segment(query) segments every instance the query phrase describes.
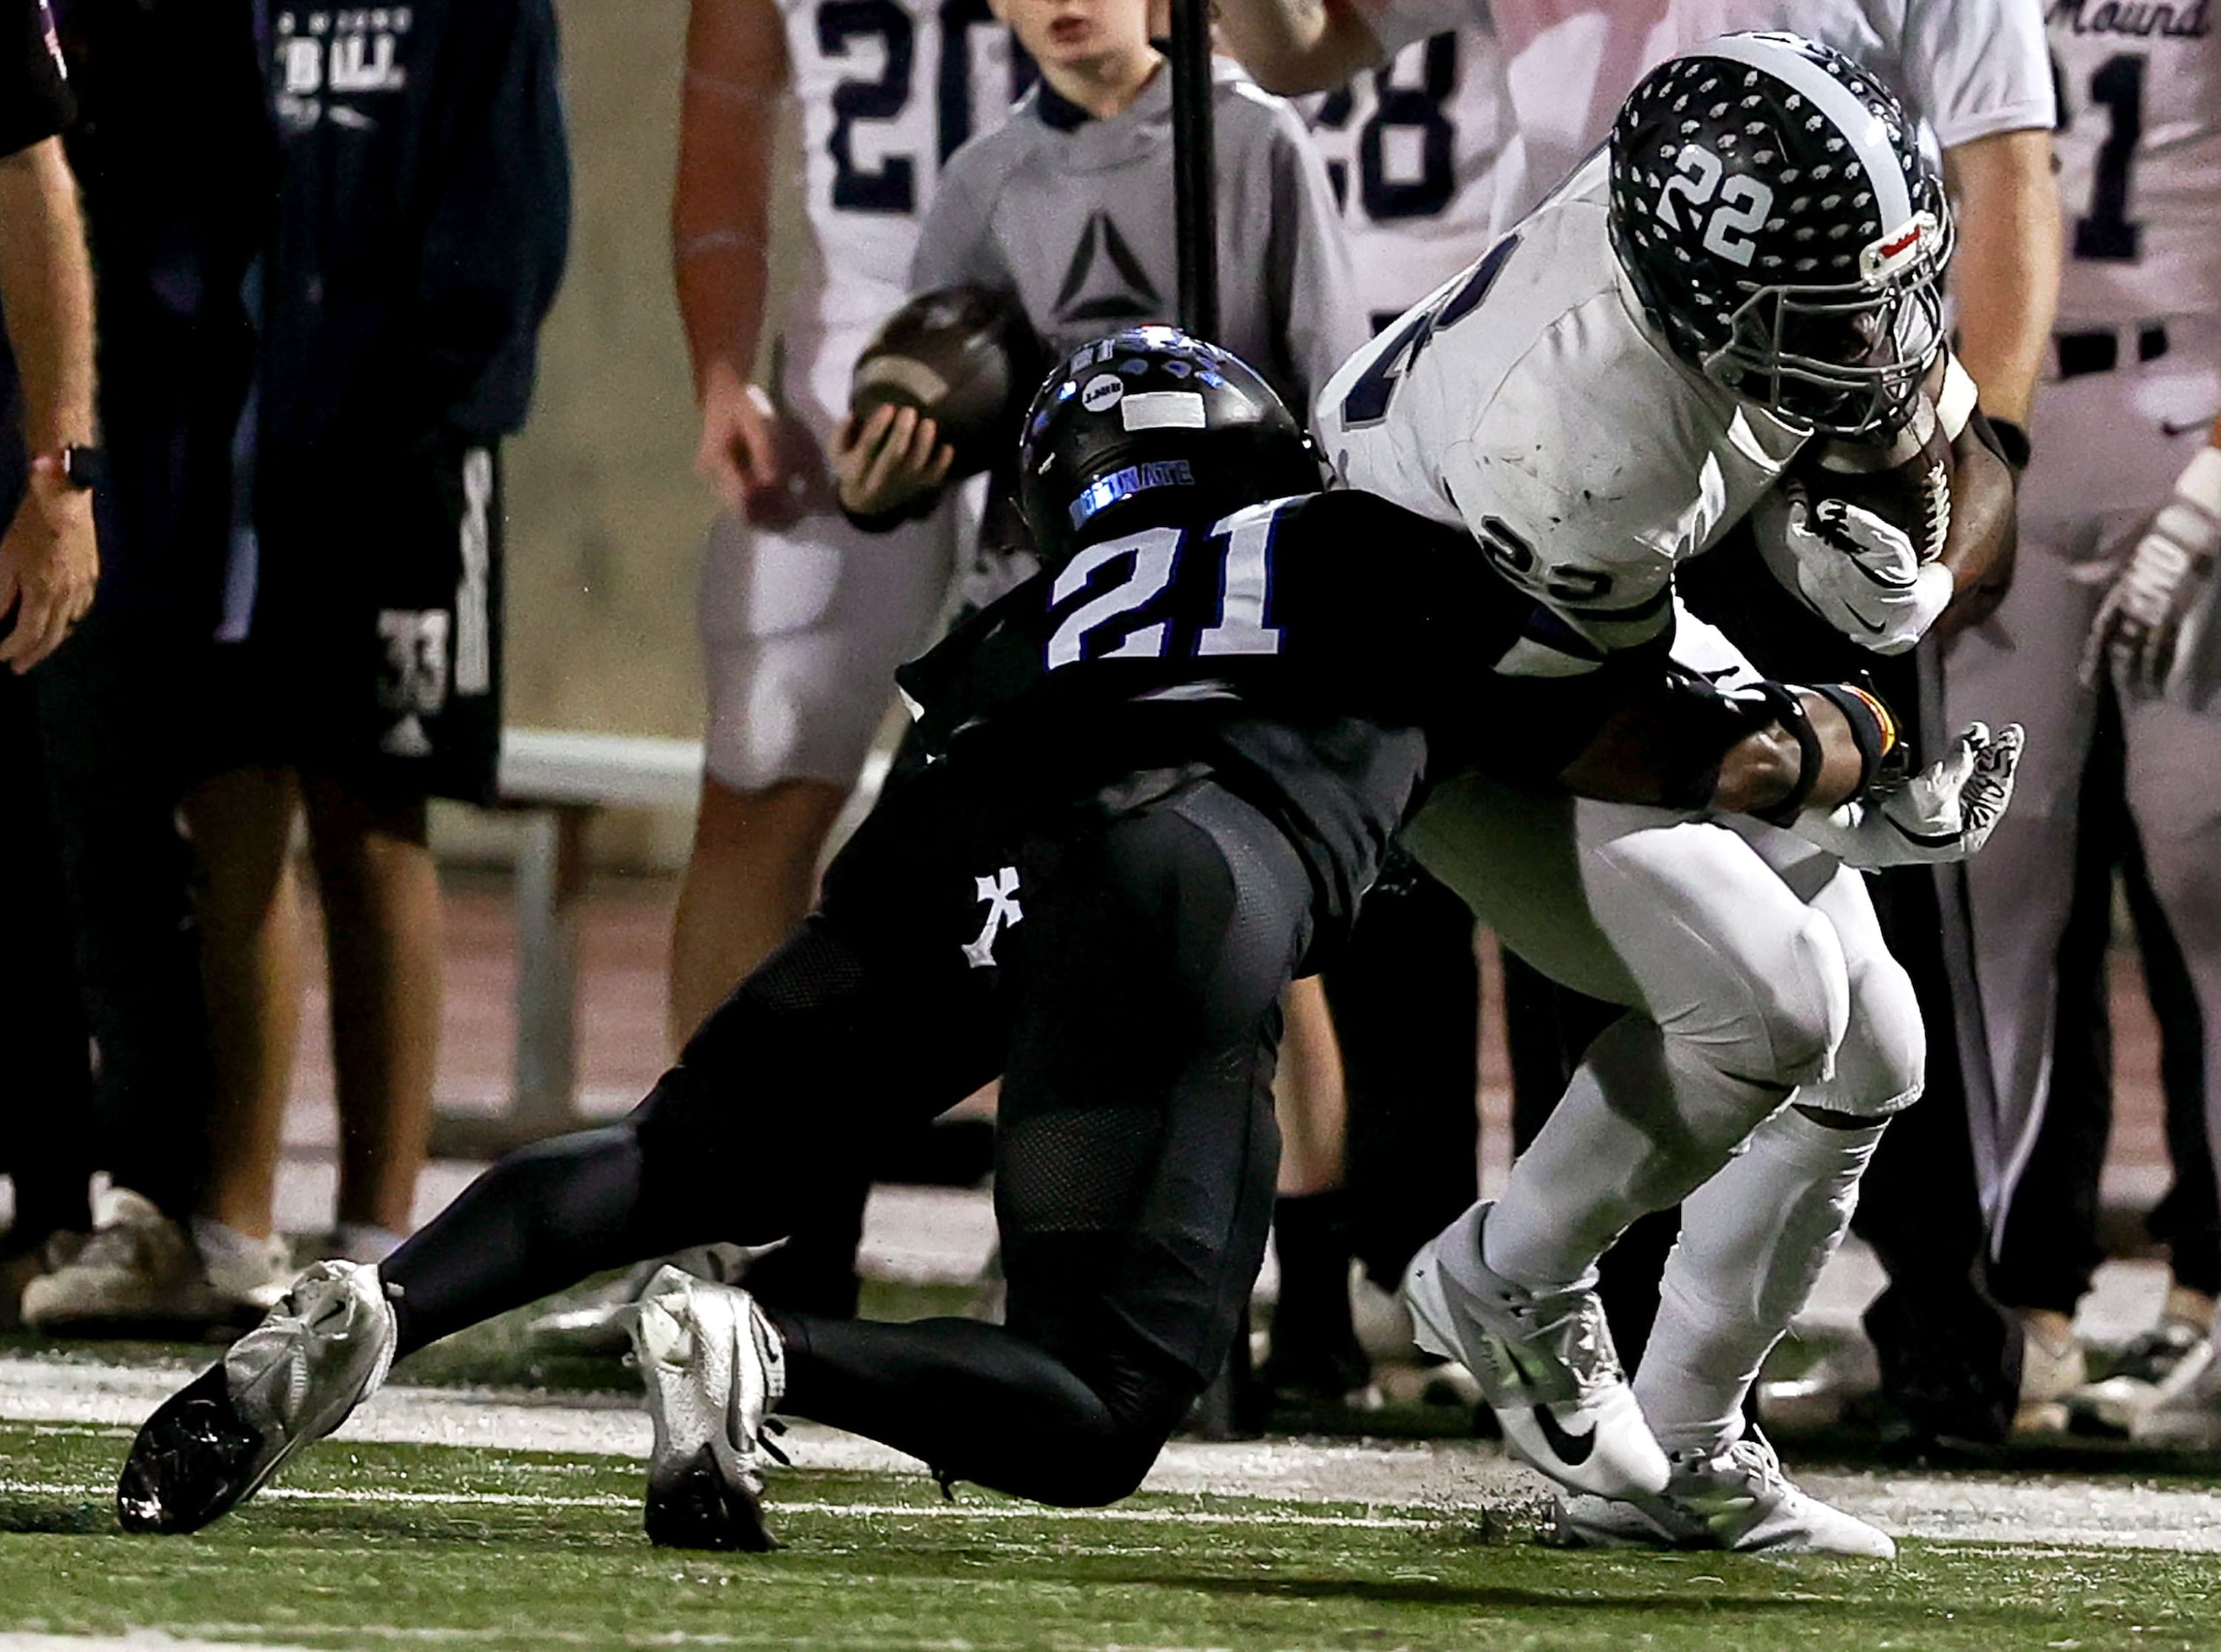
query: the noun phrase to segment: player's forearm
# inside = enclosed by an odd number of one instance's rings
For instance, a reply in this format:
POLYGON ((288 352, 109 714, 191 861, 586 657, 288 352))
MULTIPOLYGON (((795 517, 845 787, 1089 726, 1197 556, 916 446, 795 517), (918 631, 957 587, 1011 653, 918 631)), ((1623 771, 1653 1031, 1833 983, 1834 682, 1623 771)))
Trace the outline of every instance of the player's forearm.
POLYGON ((2050 134, 2038 129, 1991 135, 1952 148, 1946 164, 1956 202, 1958 238, 1951 281, 1957 302, 1958 356, 1977 384, 1984 412, 2025 428, 2055 316, 2062 252, 2060 208, 2050 167, 2050 134))
POLYGON ((1216 24, 1219 41, 1265 89, 1284 96, 1332 90, 1382 60, 1384 54, 1377 38, 1348 0, 1217 0, 1216 24))
POLYGON ((90 443, 93 435, 93 306, 91 277, 75 185, 58 139, 49 139, 0 161, 0 308, 22 382, 26 443, 34 453, 49 451, 66 443, 90 443))
POLYGON ((1706 683, 1668 678, 1615 712, 1558 778, 1570 792, 1600 800, 1725 813, 1765 814, 1795 801, 1799 808, 1832 808, 1857 793, 1896 739, 1893 721, 1880 702, 1841 690, 1790 689, 1804 727, 1796 729, 1777 689, 1772 705, 1742 696, 1723 696, 1706 683), (1856 705, 1867 726, 1862 739, 1844 705, 1856 705))
POLYGON ((2017 472, 1994 448, 1997 437, 1984 429, 1984 415, 1976 414, 1954 441, 1951 523, 1939 559, 1953 576, 1953 599, 1935 625, 1934 634, 1942 639, 1988 618, 2002 600, 2012 582, 2017 544, 2017 472))
POLYGON ((672 200, 671 230, 676 296, 698 390, 714 366, 721 363, 743 381, 751 374, 763 328, 768 295, 773 153, 788 72, 778 12, 756 0, 696 0, 690 11, 681 113, 679 156, 672 200))

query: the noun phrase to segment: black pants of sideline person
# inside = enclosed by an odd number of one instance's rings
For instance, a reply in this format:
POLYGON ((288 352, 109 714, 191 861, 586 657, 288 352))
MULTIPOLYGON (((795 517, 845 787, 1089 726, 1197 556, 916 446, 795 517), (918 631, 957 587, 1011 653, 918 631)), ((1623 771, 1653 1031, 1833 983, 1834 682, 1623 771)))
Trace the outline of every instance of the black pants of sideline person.
POLYGON ((14 1223, 0 1243, 0 1253, 19 1254, 59 1232, 89 1228, 91 1049, 77 974, 72 932, 49 800, 48 777, 39 729, 37 680, 0 667, 0 901, 10 916, 0 947, 0 1167, 12 1179, 14 1223))
POLYGON ((182 651, 162 620, 100 603, 57 654, 32 674, 83 1011, 99 1056, 92 1107, 92 1151, 97 1166, 180 1221, 192 1214, 205 1174, 208 1115, 214 1084, 192 898, 192 858, 177 821, 183 781, 173 718, 186 698, 181 691, 182 651))

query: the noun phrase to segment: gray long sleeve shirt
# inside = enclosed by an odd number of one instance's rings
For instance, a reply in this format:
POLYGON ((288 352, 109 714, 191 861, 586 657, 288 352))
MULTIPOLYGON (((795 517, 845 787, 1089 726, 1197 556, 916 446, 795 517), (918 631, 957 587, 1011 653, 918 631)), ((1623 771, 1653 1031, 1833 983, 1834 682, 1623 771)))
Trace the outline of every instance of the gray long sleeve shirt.
MULTIPOLYGON (((1130 107, 1109 119, 1086 119, 1041 85, 1027 93, 1006 125, 970 140, 948 160, 922 232, 910 277, 915 292, 964 282, 1012 294, 1048 348, 1061 355, 1087 340, 1131 325, 1178 320, 1170 71, 1161 68, 1130 107)), ((1216 340, 1258 368, 1291 406, 1306 413, 1333 369, 1368 336, 1326 170, 1297 113, 1223 61, 1214 64, 1221 335, 1216 340)))

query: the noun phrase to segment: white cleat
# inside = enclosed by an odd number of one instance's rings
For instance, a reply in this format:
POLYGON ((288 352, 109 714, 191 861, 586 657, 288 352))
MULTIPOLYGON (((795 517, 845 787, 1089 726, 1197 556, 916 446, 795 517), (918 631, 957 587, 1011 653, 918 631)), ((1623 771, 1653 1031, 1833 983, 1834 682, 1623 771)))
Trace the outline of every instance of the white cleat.
POLYGON ((1567 1547, 1726 1549, 1750 1553, 1812 1553, 1886 1560, 1896 1557, 1895 1541, 1881 1531, 1808 1495, 1786 1476, 1770 1442, 1756 1431, 1715 1454, 1699 1450, 1671 1454, 1672 1476, 1664 1495, 1637 1502, 1584 1495, 1561 1501, 1552 1540, 1567 1547))
POLYGON ((2221 1450, 2221 1361, 2217 1361, 2208 1341, 2181 1359, 2130 1417, 2130 1437, 2137 1444, 2203 1452, 2221 1450))
POLYGON ((332 1432, 381 1385, 391 1365, 398 1339, 397 1325, 376 1268, 343 1261, 325 1261, 307 1268, 263 1321, 236 1341, 220 1362, 165 1402, 142 1428, 123 1469, 118 1488, 119 1517, 128 1531, 173 1533, 196 1531, 254 1493, 298 1447, 332 1432))
POLYGON ((763 1437, 769 1414, 785 1393, 784 1349, 778 1334, 745 1290, 701 1280, 668 1265, 652 1279, 639 1298, 633 1337, 654 1430, 644 1525, 656 1546, 698 1549, 763 1551, 777 1547, 762 1518, 761 1498, 766 1466, 784 1457, 763 1437))
POLYGON ((1417 1254, 1401 1287, 1420 1348, 1468 1367, 1501 1424, 1507 1446, 1520 1458, 1569 1489, 1616 1498, 1663 1493, 1669 1480, 1669 1461, 1644 1420, 1616 1356, 1602 1303, 1593 1290, 1572 1290, 1539 1296, 1495 1275, 1481 1260, 1480 1236, 1488 1205, 1475 1205, 1417 1254))

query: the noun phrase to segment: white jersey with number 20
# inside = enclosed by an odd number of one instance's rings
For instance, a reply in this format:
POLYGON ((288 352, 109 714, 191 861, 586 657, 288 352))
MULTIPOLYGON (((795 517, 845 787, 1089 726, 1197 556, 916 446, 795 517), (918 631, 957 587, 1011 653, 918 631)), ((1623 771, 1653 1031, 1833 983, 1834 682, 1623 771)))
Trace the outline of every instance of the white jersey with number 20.
POLYGON ((907 281, 921 223, 946 158, 972 134, 1001 125, 1017 93, 1011 36, 981 0, 781 0, 793 92, 803 119, 805 208, 815 243, 811 270, 790 302, 785 325, 789 354, 788 394, 821 432, 845 413, 855 355, 881 319, 909 296, 907 281))

